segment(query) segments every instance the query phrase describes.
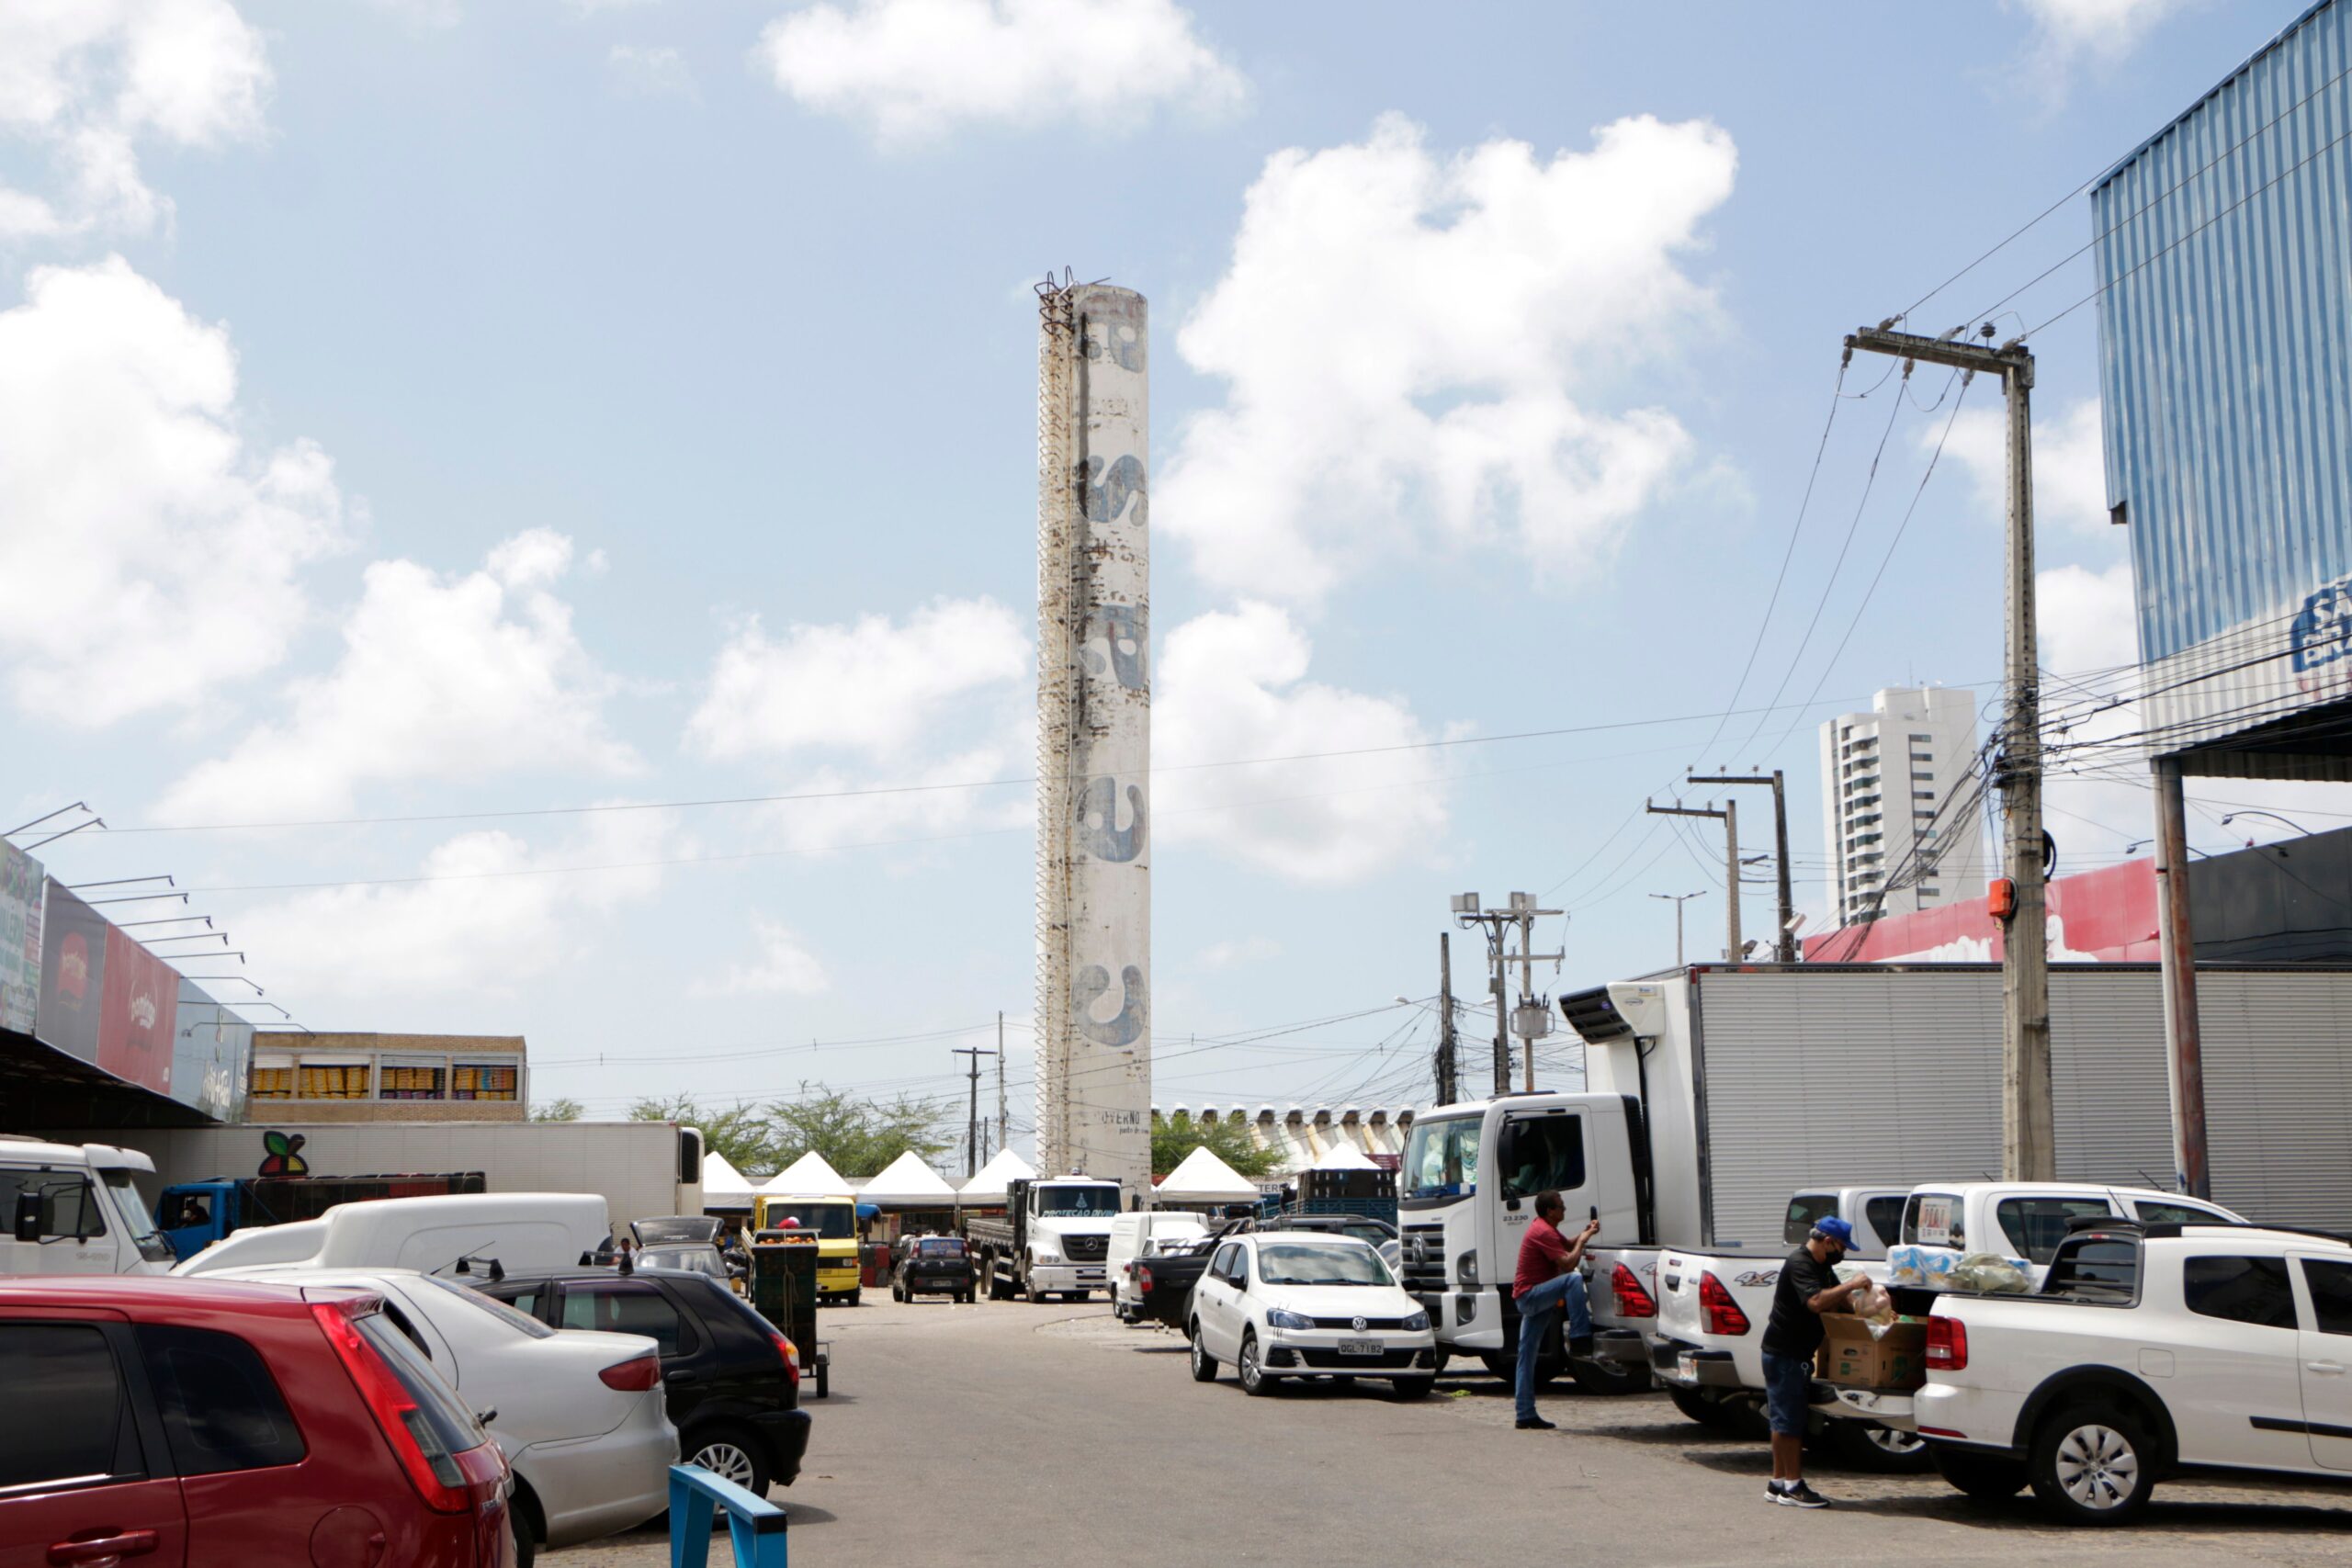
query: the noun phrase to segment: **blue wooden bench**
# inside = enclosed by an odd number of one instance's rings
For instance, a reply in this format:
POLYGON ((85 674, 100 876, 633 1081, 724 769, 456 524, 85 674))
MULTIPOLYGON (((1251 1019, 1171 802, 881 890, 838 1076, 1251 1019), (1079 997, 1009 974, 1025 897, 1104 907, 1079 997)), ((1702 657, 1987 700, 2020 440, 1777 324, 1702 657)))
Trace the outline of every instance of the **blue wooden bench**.
POLYGON ((669 1508, 672 1568, 707 1568, 714 1523, 723 1511, 736 1568, 786 1568, 787 1562, 786 1517, 784 1509, 698 1465, 676 1464, 669 1471, 669 1508))

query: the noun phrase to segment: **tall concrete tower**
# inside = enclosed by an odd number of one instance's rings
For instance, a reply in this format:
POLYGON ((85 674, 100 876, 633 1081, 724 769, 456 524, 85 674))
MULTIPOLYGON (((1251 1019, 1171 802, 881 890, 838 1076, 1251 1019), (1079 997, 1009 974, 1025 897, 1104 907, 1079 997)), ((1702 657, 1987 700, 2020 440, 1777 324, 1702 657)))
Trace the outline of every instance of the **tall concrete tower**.
POLYGON ((1150 1072, 1148 304, 1138 293, 1108 286, 1050 283, 1041 288, 1037 843, 1037 1143, 1041 1172, 1082 1171, 1148 1194, 1150 1072))

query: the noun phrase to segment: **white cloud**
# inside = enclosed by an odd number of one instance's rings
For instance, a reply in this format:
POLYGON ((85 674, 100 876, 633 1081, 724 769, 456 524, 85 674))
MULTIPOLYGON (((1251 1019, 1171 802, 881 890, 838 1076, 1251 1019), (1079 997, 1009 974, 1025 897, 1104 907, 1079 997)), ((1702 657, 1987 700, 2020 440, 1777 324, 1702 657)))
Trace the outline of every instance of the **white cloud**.
POLYGON ((608 52, 608 65, 615 85, 624 93, 642 96, 674 96, 692 99, 698 96, 695 78, 680 51, 674 47, 615 44, 608 52))
POLYGON ((1700 222, 1731 195, 1736 158, 1731 137, 1713 124, 1628 118, 1598 129, 1591 150, 1542 158, 1525 142, 1494 140, 1448 161, 1431 154, 1419 127, 1391 114, 1361 144, 1275 153, 1250 191, 1228 270, 1176 336, 1189 365, 1228 384, 1225 405, 1187 421, 1154 503, 1155 520, 1193 547, 1195 567, 1221 588, 1311 602, 1363 562, 1430 528, 1448 544, 1500 535, 1554 576, 1597 558, 1691 458, 1692 441, 1674 414, 1660 407, 1608 408, 1604 384, 1679 347, 1687 329, 1713 318, 1713 298, 1680 264, 1703 247, 1700 222))
MULTIPOLYGON (((2108 508, 2100 409, 2097 399, 2085 399, 2037 422, 2031 441, 2037 532, 2056 525, 2097 542, 2121 547, 2123 531, 2113 527, 2108 508)), ((1996 406, 1963 409, 1952 423, 1947 450, 1969 474, 1990 523, 1998 527, 2007 514, 2007 417, 1996 406)), ((1931 425, 1919 433, 1918 441, 1922 452, 1932 450, 1941 432, 1931 425)))
POLYGON ((999 123, 1028 128, 1061 123, 1115 128, 1135 125, 1161 105, 1209 115, 1233 109, 1247 96, 1244 78, 1196 36, 1191 15, 1173 0, 852 0, 807 6, 770 23, 754 53, 779 87, 808 108, 861 122, 886 144, 933 139, 967 123, 999 123))
POLYGON ((1281 955, 1283 950, 1280 942, 1272 938, 1261 935, 1243 939, 1221 940, 1202 950, 1194 958, 1193 966, 1200 971, 1216 972, 1272 960, 1281 955))
POLYGON ((240 434, 235 358, 225 329, 202 322, 118 257, 84 268, 39 267, 28 278, 26 302, 0 315, 0 423, 7 450, 0 479, 0 650, 11 695, 29 714, 93 728, 158 708, 188 706, 221 682, 251 676, 277 664, 309 614, 297 570, 340 544, 344 513, 328 457, 307 441, 259 450, 240 434))
POLYGON ((866 615, 848 625, 794 625, 781 638, 770 639, 754 616, 739 626, 717 657, 706 699, 688 723, 687 739, 703 754, 720 761, 762 754, 783 756, 812 750, 844 750, 888 759, 918 750, 978 694, 1025 678, 1030 671, 1028 641, 1012 611, 991 600, 941 598, 896 624, 883 615, 866 615))
POLYGON ((1168 633, 1156 675, 1154 697, 1154 832, 1161 844, 1199 844, 1295 881, 1330 884, 1355 880, 1398 862, 1427 861, 1450 824, 1444 784, 1422 783, 1443 766, 1430 751, 1396 751, 1257 767, 1193 768, 1198 762, 1416 745, 1431 738, 1405 703, 1308 682, 1311 644, 1281 609, 1261 603, 1246 603, 1234 611, 1204 614, 1168 633))
POLYGON ((259 133, 271 73, 260 36, 226 0, 62 0, 58 3, 0 6, 0 130, 29 141, 53 160, 60 189, 53 197, 0 187, 0 241, 60 238, 99 228, 139 233, 153 227, 170 209, 145 183, 138 168, 136 143, 150 139, 173 146, 207 148, 259 133))
POLYGON ((156 812, 166 821, 244 820, 348 811, 361 784, 381 780, 480 780, 500 773, 555 769, 620 773, 636 766, 635 754, 608 732, 601 710, 610 684, 571 631, 570 608, 548 590, 570 564, 571 542, 546 530, 533 530, 498 545, 484 570, 447 579, 410 560, 378 561, 368 568, 361 599, 343 626, 344 653, 332 671, 291 682, 285 698, 286 717, 254 728, 225 757, 202 763, 173 785, 156 812))
POLYGON ((540 851, 504 830, 472 831, 451 838, 427 853, 413 883, 314 889, 245 910, 235 919, 240 943, 252 954, 254 970, 315 1027, 330 1027, 337 1003, 393 998, 412 1002, 466 993, 514 994, 527 982, 578 960, 586 941, 582 921, 650 895, 660 886, 660 870, 636 863, 676 853, 666 814, 623 812, 597 818, 581 839, 540 851), (629 869, 549 874, 545 867, 616 864, 629 869))
POLYGON ((723 976, 695 981, 689 989, 694 996, 776 995, 814 996, 830 988, 831 981, 821 963, 807 950, 797 934, 785 924, 754 915, 752 921, 756 954, 750 963, 731 965, 723 976))
POLYGON ((2113 62, 2132 51, 2155 26, 2185 8, 2186 0, 2011 0, 2034 23, 2036 52, 2055 55, 2061 64, 2086 53, 2113 62))

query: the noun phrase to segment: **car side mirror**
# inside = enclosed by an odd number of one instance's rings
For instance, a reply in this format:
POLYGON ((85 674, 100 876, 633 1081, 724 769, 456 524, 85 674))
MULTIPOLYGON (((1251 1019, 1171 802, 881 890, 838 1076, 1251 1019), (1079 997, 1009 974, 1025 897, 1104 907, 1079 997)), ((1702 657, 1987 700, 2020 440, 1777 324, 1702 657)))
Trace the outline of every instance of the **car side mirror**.
POLYGON ((14 1219, 14 1240, 22 1243, 39 1243, 42 1234, 42 1204, 40 1193, 33 1191, 20 1191, 17 1197, 14 1219))
POLYGON ((496 1419, 499 1413, 496 1406, 492 1406, 485 1409, 476 1412, 476 1420, 485 1427, 496 1419))

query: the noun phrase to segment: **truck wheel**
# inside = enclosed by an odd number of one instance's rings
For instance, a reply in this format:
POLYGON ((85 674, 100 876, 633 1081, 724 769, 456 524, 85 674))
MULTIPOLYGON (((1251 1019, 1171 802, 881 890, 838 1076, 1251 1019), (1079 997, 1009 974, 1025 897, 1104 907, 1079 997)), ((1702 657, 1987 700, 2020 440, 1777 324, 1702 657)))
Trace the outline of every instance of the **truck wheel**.
POLYGON ((1857 1420, 1841 1419, 1831 1422, 1830 1441, 1840 1461, 1857 1470, 1877 1473, 1925 1473, 1933 1468, 1933 1458, 1925 1440, 1914 1434, 1857 1420))
POLYGON ((2026 1463, 2003 1455, 1979 1453, 1943 1443, 1928 1444, 1932 1465, 1952 1487, 1973 1499, 1984 1502, 1999 1502, 2014 1496, 2028 1484, 2029 1476, 2026 1463))
POLYGON ((1201 1382, 1214 1382, 1217 1374, 1217 1362, 1207 1352, 1200 1326, 1196 1321, 1192 1326, 1189 1337, 1191 1347, 1189 1359, 1192 1375, 1194 1381, 1201 1382))
POLYGON ((1253 1396, 1268 1395, 1273 1392, 1274 1380, 1265 1374, 1260 1360, 1261 1354, 1253 1329, 1247 1329, 1241 1341, 1237 1359, 1237 1374, 1245 1393, 1253 1396))
POLYGON ((984 1269, 989 1298, 993 1301, 1012 1300, 1013 1292, 1006 1278, 1000 1273, 995 1255, 991 1252, 985 1257, 984 1269))
POLYGON ((860 1304, 862 1297, 862 1288, 853 1288, 848 1293, 845 1299, 846 1304, 854 1308, 860 1304))
POLYGON ((1727 1418, 1721 1401, 1710 1397, 1700 1390, 1669 1385, 1668 1391, 1670 1401, 1676 1408, 1689 1419, 1711 1428, 1720 1428, 1727 1425, 1727 1418))
POLYGON ((2144 1510, 2154 1483, 2151 1448, 2136 1419, 2112 1407, 2088 1403, 2065 1405, 2044 1418, 2037 1433, 2030 1461, 2030 1481, 2038 1497, 2069 1524, 2111 1526, 2127 1522, 2144 1510))
POLYGON ((1650 1370, 1645 1365, 1586 1359, 1571 1361, 1569 1370, 1579 1391, 1589 1395, 1611 1396, 1626 1395, 1646 1392, 1651 1384, 1650 1370))
POLYGON ((1039 1289, 1032 1277, 1023 1282, 1023 1290, 1025 1300, 1032 1304, 1044 1303, 1048 1298, 1049 1293, 1039 1289))

